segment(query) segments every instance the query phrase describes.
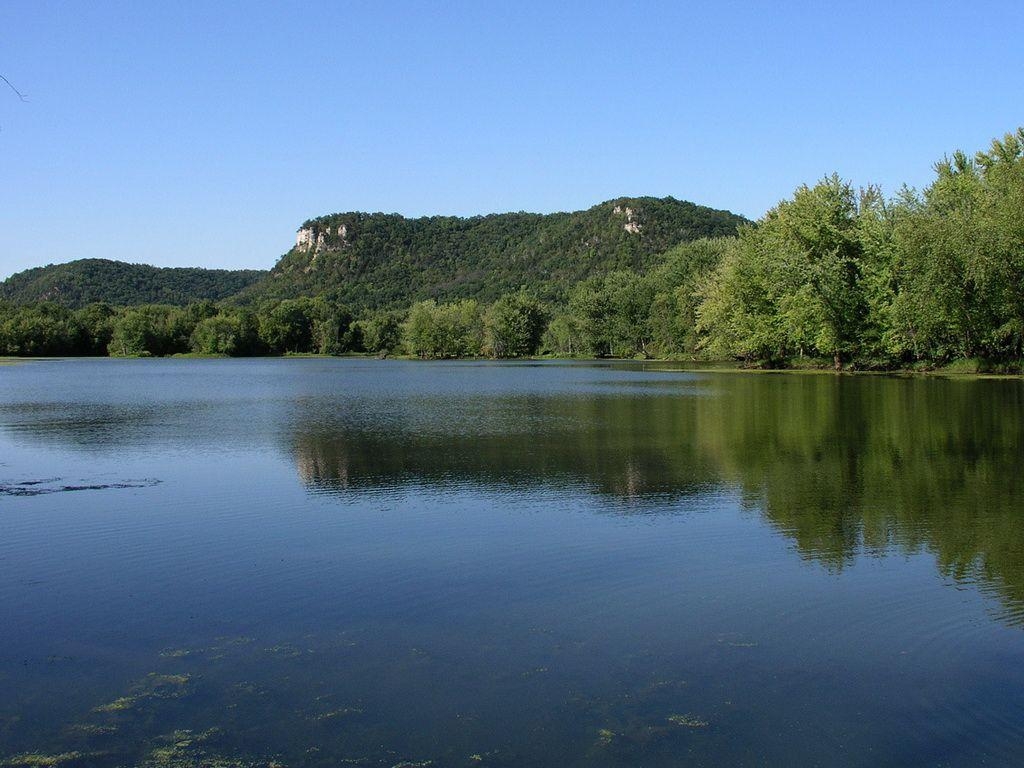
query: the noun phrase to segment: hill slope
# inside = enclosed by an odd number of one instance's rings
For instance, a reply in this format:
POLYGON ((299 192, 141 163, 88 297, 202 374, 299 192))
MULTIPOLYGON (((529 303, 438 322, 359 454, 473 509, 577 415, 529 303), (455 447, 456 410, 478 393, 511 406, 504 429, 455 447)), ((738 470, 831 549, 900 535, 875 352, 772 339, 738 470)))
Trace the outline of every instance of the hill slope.
POLYGON ((525 286, 550 299, 562 298, 567 288, 588 276, 616 269, 644 270, 653 265, 656 256, 680 243, 700 238, 733 235, 746 218, 671 198, 640 197, 607 201, 585 211, 552 214, 508 213, 465 218, 440 216, 409 219, 396 214, 338 213, 307 220, 299 230, 295 247, 282 257, 267 277, 243 291, 239 298, 246 302, 326 293, 355 308, 402 307, 424 298, 446 300, 471 297, 490 302, 502 293, 525 286))
POLYGON ((164 268, 100 259, 85 259, 30 269, 11 276, 0 284, 0 298, 16 304, 24 304, 42 301, 52 301, 74 308, 101 301, 116 305, 159 304, 183 305, 205 299, 217 301, 230 297, 263 277, 267 272, 256 270, 215 270, 196 268, 164 268))

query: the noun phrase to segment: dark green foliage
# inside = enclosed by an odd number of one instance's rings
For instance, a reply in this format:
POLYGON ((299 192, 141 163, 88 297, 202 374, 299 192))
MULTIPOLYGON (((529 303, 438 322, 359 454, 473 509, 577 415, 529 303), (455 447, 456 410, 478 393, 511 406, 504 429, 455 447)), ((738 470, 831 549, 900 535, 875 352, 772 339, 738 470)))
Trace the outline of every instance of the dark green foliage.
POLYGON ((180 335, 184 328, 184 323, 180 322, 177 311, 172 307, 159 305, 149 305, 127 309, 114 319, 111 339, 108 345, 110 356, 161 356, 186 351, 187 347, 180 343, 180 335))
POLYGON ((261 340, 271 352, 279 353, 311 351, 313 336, 312 307, 308 299, 285 300, 265 313, 261 312, 259 322, 259 336, 261 340))
POLYGON ((195 328, 190 338, 190 348, 196 353, 206 355, 235 355, 243 345, 242 332, 238 318, 230 316, 217 316, 202 320, 195 328))
POLYGON ((354 320, 347 308, 324 297, 318 297, 306 306, 311 322, 311 350, 319 354, 335 355, 360 346, 360 336, 358 327, 354 325, 354 320))
POLYGON ((91 341, 87 330, 71 310, 54 303, 43 303, 27 308, 0 307, 0 353, 21 356, 47 356, 80 354, 89 348, 91 341))
POLYGON ((979 367, 1017 368, 1024 352, 1024 133, 1023 129, 994 142, 991 149, 971 159, 961 152, 936 165, 937 179, 921 196, 906 190, 894 201, 885 201, 874 188, 855 195, 851 187, 832 175, 812 188, 802 187, 766 215, 755 228, 742 228, 736 245, 701 286, 697 325, 708 353, 771 364, 802 356, 831 359, 836 367, 892 367, 974 360, 979 367))
POLYGON ((181 306, 203 299, 219 301, 232 296, 263 277, 267 273, 257 270, 214 270, 195 268, 164 268, 100 259, 85 259, 35 268, 12 275, 0 284, 0 298, 18 304, 52 301, 72 308, 81 308, 91 303, 104 302, 115 305, 164 304, 181 306))
POLYGON ((735 238, 705 239, 679 245, 664 255, 662 264, 648 275, 654 294, 649 315, 651 342, 657 356, 695 356, 700 342, 696 330, 697 289, 735 244, 735 238))
POLYGON ((485 331, 484 348, 486 353, 493 357, 507 358, 533 355, 539 348, 546 324, 546 311, 540 302, 524 290, 502 296, 488 310, 485 317, 485 331))
POLYGON ((799 187, 792 200, 782 202, 762 219, 757 228, 745 228, 740 235, 734 260, 727 260, 708 288, 702 310, 702 321, 717 342, 736 355, 769 360, 783 359, 788 355, 813 351, 833 359, 836 366, 856 352, 867 304, 861 281, 864 249, 859 230, 859 208, 852 188, 833 175, 811 188, 799 187))
POLYGON ((470 299, 448 304, 437 304, 432 299, 414 304, 403 327, 403 339, 407 353, 423 358, 452 358, 480 355, 483 341, 483 319, 481 309, 476 301, 470 299))
POLYGON ((410 219, 394 214, 342 213, 306 221, 300 234, 307 233, 307 241, 284 256, 265 279, 242 293, 240 300, 252 302, 267 298, 285 299, 333 292, 338 301, 358 309, 405 308, 420 300, 452 301, 468 297, 487 303, 524 286, 544 301, 563 301, 569 287, 587 277, 617 269, 644 271, 657 262, 657 255, 684 241, 734 234, 743 217, 669 198, 622 198, 580 212, 548 214, 514 213, 463 218, 442 216, 410 219))
POLYGON ((585 280, 574 287, 564 308, 552 321, 544 338, 544 350, 560 356, 616 356, 620 357, 691 356, 695 354, 698 340, 695 331, 696 291, 698 283, 714 269, 734 243, 734 238, 700 239, 682 244, 660 257, 660 263, 646 274, 620 270, 585 280))
POLYGON ((77 317, 84 333, 82 351, 75 354, 102 355, 107 353, 108 346, 112 338, 114 319, 117 313, 113 307, 105 303, 95 303, 87 306, 77 312, 77 317))
POLYGON ((355 324, 359 337, 360 344, 366 352, 378 354, 385 354, 393 352, 400 347, 402 339, 402 330, 403 314, 395 312, 378 311, 372 313, 355 324))

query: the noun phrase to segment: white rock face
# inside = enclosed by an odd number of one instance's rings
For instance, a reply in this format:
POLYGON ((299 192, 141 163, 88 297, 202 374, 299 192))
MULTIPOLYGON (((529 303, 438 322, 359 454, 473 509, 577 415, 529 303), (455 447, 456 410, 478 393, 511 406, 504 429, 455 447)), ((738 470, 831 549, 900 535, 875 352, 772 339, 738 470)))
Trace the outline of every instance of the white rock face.
POLYGON ((641 234, 641 226, 637 220, 637 211, 629 207, 624 207, 617 204, 613 209, 613 214, 625 216, 626 221, 622 227, 626 232, 632 234, 641 234))
MULTIPOLYGON (((295 248, 306 252, 311 251, 318 252, 324 250, 337 249, 338 245, 328 245, 328 238, 332 236, 333 231, 331 227, 320 228, 316 226, 299 228, 296 235, 295 248)), ((348 231, 346 225, 342 224, 336 230, 337 236, 341 243, 341 247, 347 246, 348 231)))
POLYGON ((295 247, 301 250, 308 251, 313 247, 314 237, 312 228, 302 228, 297 231, 295 247))

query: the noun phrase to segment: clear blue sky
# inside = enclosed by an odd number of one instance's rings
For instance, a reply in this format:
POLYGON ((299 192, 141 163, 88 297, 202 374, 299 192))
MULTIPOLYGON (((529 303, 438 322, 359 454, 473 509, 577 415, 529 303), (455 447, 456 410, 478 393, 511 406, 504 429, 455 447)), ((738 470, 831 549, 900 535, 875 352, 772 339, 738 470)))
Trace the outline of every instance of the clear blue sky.
POLYGON ((891 194, 903 183, 926 186, 933 162, 958 148, 973 151, 1024 122, 1024 2, 506 2, 204 2, 7 0, 0 5, 0 72, 30 97, 28 104, 0 91, 0 277, 30 266, 85 257, 105 257, 156 264, 267 268, 289 247, 302 220, 342 210, 394 211, 409 215, 571 210, 623 195, 669 195, 758 217, 797 186, 835 171, 857 184, 878 183, 891 194))

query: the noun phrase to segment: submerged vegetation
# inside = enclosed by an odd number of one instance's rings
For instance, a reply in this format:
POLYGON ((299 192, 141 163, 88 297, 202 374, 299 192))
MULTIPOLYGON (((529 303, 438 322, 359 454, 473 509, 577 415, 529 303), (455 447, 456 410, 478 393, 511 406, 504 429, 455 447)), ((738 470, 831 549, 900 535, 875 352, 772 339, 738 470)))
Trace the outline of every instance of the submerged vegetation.
POLYGON ((276 354, 406 354, 422 358, 552 356, 732 359, 758 366, 828 366, 839 370, 948 366, 961 371, 1019 371, 1024 350, 1024 128, 971 157, 959 151, 936 165, 937 179, 921 194, 905 188, 892 200, 873 187, 858 190, 835 175, 798 189, 755 224, 690 204, 646 198, 598 206, 583 213, 409 220, 394 216, 342 214, 306 222, 305 237, 266 278, 231 301, 128 306, 96 302, 75 310, 58 303, 0 304, 0 354, 19 356, 70 355, 159 356, 178 354, 237 356, 276 354), (432 297, 401 305, 431 285, 432 297))
MULTIPOLYGON (((210 646, 176 650, 153 661, 164 668, 136 680, 113 703, 70 715, 80 721, 45 731, 35 727, 32 739, 18 734, 18 743, 49 746, 50 752, 21 752, 5 757, 0 749, 0 768, 69 768, 134 765, 146 768, 282 768, 293 765, 323 766, 350 765, 371 768, 420 768, 431 766, 510 768, 525 763, 511 731, 501 736, 484 736, 477 724, 482 714, 460 718, 451 728, 457 735, 452 744, 441 744, 433 733, 410 739, 404 727, 384 724, 387 704, 366 688, 367 705, 337 707, 342 686, 305 665, 299 666, 244 637, 215 639, 210 646), (489 748, 472 751, 460 746, 478 741, 489 748), (185 665, 196 673, 173 672, 185 665), (239 678, 243 671, 256 679, 239 678)), ((637 677, 635 683, 611 696, 572 691, 564 704, 587 721, 607 723, 597 729, 597 742, 588 744, 589 731, 582 729, 577 749, 633 762, 639 757, 667 756, 710 725, 702 716, 673 714, 673 708, 700 698, 684 681, 651 678, 638 660, 628 655, 617 663, 637 677)), ((342 672, 342 681, 363 680, 363 669, 351 660, 364 661, 380 682, 402 685, 403 677, 388 674, 393 664, 410 676, 446 674, 447 663, 418 648, 395 648, 393 656, 381 659, 366 655, 373 645, 355 641, 352 635, 323 633, 303 638, 313 647, 303 653, 342 672)), ((563 659, 561 639, 551 635, 542 651, 554 659, 563 659)), ((491 685, 501 681, 501 670, 492 670, 491 685)), ((492 713, 503 720, 506 713, 492 713)))

